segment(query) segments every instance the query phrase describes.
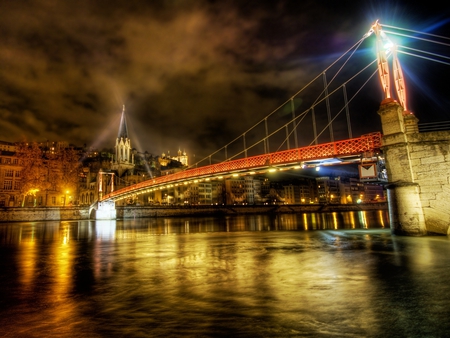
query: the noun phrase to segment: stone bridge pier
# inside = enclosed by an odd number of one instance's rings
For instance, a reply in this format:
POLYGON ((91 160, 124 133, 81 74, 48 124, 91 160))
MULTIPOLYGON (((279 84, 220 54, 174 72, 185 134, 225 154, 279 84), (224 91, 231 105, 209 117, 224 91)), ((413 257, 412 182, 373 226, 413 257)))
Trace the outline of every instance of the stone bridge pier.
POLYGON ((102 201, 98 202, 91 206, 89 210, 89 218, 91 219, 102 220, 109 220, 116 219, 117 214, 115 206, 115 202, 112 200, 104 200, 106 201, 102 201))
POLYGON ((382 149, 384 153, 388 175, 387 198, 388 196, 389 214, 392 233, 399 235, 420 236, 428 234, 450 234, 450 131, 443 131, 419 133, 418 128, 418 120, 413 114, 405 113, 402 106, 396 101, 392 99, 386 99, 381 104, 378 112, 381 118, 383 132, 382 149))

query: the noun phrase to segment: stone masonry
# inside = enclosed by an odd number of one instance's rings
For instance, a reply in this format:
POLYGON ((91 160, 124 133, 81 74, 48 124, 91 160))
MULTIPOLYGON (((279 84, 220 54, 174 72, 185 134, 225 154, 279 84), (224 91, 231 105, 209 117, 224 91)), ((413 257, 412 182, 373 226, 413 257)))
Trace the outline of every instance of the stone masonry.
POLYGON ((389 180, 388 191, 389 207, 392 232, 398 234, 419 236, 429 233, 450 235, 450 131, 443 131, 419 133, 415 116, 411 114, 405 114, 402 107, 395 100, 384 100, 381 105, 379 112, 382 121, 383 133, 383 150, 385 157, 389 180))

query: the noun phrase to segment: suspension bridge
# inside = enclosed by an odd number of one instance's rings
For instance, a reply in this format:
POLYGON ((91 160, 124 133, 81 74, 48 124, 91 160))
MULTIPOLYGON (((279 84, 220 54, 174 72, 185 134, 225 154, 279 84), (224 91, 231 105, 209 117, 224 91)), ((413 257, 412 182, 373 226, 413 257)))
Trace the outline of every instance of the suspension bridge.
MULTIPOLYGON (((413 41, 419 41, 422 46, 426 42, 446 49, 450 46, 448 38, 436 35, 381 24, 377 20, 363 36, 363 37, 309 83, 253 126, 220 149, 180 172, 151 179, 104 194, 100 200, 113 202, 156 190, 206 180, 220 179, 279 170, 298 170, 323 165, 328 165, 382 161, 383 138, 380 124, 370 122, 356 128, 368 130, 362 136, 354 137, 351 109, 360 96, 373 80, 378 78, 378 93, 382 92, 381 105, 398 101, 405 119, 415 116, 409 109, 405 80, 398 54, 403 54, 449 66, 449 57, 443 53, 436 53, 392 42, 391 36, 398 36, 413 41), (364 64, 352 61, 355 57, 363 55, 371 61, 364 64), (376 52, 371 48, 360 48, 368 44, 373 45, 372 36, 375 36, 376 52), (367 53, 377 56, 369 59, 367 53), (308 107, 301 111, 300 107, 308 107), (390 86, 393 79, 394 86, 390 86)), ((432 131, 440 129, 449 129, 450 123, 440 121, 428 123, 422 127, 402 127, 407 132, 432 131)), ((355 112, 359 118, 363 115, 375 114, 374 110, 364 111, 355 112)))

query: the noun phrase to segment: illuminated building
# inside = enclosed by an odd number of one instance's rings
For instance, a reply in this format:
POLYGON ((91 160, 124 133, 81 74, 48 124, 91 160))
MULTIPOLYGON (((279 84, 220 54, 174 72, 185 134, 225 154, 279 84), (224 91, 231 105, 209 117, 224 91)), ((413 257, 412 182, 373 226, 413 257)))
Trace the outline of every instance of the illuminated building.
POLYGON ((383 185, 375 184, 365 184, 364 186, 364 190, 365 202, 384 202, 386 199, 384 194, 384 190, 382 186, 383 185))
POLYGON ((315 182, 311 179, 301 179, 283 186, 284 192, 285 204, 295 204, 314 203, 315 199, 315 191, 317 190, 315 186, 315 182))
MULTIPOLYGON (((0 150, 0 207, 9 206, 16 206, 20 201, 20 188, 21 172, 22 168, 19 164, 19 160, 18 159, 13 151, 0 150)), ((6 145, 9 150, 11 145, 6 145)), ((9 143, 7 142, 1 142, 4 143, 9 143)))
POLYGON ((227 179, 225 182, 226 204, 230 205, 235 204, 248 204, 252 205, 256 202, 260 200, 261 192, 261 184, 257 179, 252 176, 245 176, 243 177, 239 177, 227 179))
POLYGON ((118 135, 116 140, 115 149, 115 155, 111 166, 111 170, 116 170, 120 178, 124 172, 128 170, 132 170, 135 166, 134 159, 134 155, 132 151, 131 145, 131 141, 128 136, 128 131, 126 121, 125 110, 125 106, 123 106, 123 110, 122 112, 118 135))
POLYGON ((185 151, 183 153, 179 148, 177 156, 171 158, 179 162, 184 166, 189 166, 188 157, 185 151))
POLYGON ((285 202, 288 204, 292 204, 299 203, 300 201, 300 187, 296 185, 290 184, 283 187, 284 189, 285 202))
POLYGON ((0 151, 4 151, 15 152, 16 150, 16 145, 13 143, 4 141, 0 141, 0 151))
POLYGON ((317 183, 318 195, 318 203, 341 203, 340 182, 340 178, 321 177, 316 178, 317 183))
POLYGON ((188 157, 186 153, 186 152, 181 153, 181 150, 178 150, 178 155, 173 157, 170 157, 170 152, 168 152, 167 156, 164 152, 158 159, 159 164, 160 162, 161 167, 176 167, 176 164, 173 162, 177 162, 180 163, 180 166, 187 167, 188 165, 188 157))

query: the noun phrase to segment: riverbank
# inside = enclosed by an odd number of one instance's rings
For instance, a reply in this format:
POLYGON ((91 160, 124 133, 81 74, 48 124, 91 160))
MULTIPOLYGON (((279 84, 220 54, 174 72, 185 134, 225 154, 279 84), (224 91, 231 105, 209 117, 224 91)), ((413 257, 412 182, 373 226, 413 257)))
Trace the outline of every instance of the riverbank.
MULTIPOLYGON (((221 216, 245 214, 286 213, 309 213, 332 212, 358 211, 373 210, 387 210, 387 203, 372 203, 368 204, 321 204, 299 205, 269 205, 239 206, 235 205, 229 206, 193 206, 183 207, 157 206, 139 206, 117 207, 117 219, 145 218, 154 217, 175 217, 198 216, 221 216)), ((95 219, 95 213, 89 214, 89 207, 63 207, 59 208, 51 207, 21 208, 16 208, 6 207, 0 209, 0 222, 44 221, 81 220, 95 219)))
POLYGON ((223 216, 245 214, 285 213, 309 213, 332 212, 357 211, 368 210, 387 210, 387 203, 372 203, 370 204, 347 205, 335 204, 325 204, 295 205, 249 205, 245 206, 241 205, 209 206, 193 206, 177 208, 178 207, 117 207, 117 219, 143 218, 151 217, 204 216, 223 216))

